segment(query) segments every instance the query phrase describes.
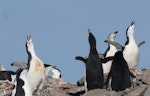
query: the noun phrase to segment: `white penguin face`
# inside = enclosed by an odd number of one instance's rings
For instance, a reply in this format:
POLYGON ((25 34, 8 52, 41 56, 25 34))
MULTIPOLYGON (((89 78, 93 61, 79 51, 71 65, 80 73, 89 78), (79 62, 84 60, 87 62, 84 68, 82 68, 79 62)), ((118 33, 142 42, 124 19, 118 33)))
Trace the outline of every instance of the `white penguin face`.
POLYGON ((31 37, 32 36, 28 37, 27 36, 26 47, 27 45, 27 49, 30 53, 34 48, 34 47, 31 37))
POLYGON ((129 27, 128 26, 127 33, 128 38, 129 36, 133 36, 134 34, 134 23, 133 21, 129 27))
POLYGON ((118 32, 117 30, 116 32, 109 34, 108 39, 109 40, 114 41, 116 36, 118 32))

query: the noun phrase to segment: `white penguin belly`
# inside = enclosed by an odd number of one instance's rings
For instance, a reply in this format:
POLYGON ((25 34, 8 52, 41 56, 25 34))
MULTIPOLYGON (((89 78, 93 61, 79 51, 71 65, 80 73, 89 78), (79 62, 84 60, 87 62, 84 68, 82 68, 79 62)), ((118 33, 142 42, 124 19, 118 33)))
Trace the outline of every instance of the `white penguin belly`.
POLYGON ((138 63, 139 59, 139 50, 137 45, 135 44, 131 44, 126 46, 124 52, 123 50, 123 55, 126 61, 127 62, 130 69, 135 68, 137 68, 138 63))
POLYGON ((30 86, 26 77, 24 76, 19 77, 23 80, 24 80, 24 84, 25 83, 23 87, 23 88, 25 92, 25 96, 32 96, 32 92, 30 86))
POLYGON ((102 66, 103 68, 103 73, 106 74, 108 74, 110 71, 112 63, 112 61, 110 61, 104 64, 103 62, 102 66))
MULTIPOLYGON (((36 63, 33 67, 32 65, 30 66, 31 68, 28 72, 27 77, 29 84, 31 87, 32 92, 34 92, 37 88, 41 81, 45 79, 46 77, 45 69, 43 68, 45 68, 44 65, 39 65, 41 66, 38 65, 39 68, 34 67, 36 66, 36 63)), ((34 60, 33 59, 33 61, 34 61, 34 60)), ((31 62, 32 64, 32 61, 31 62)))
MULTIPOLYGON (((111 61, 109 61, 105 63, 102 64, 103 69, 103 73, 106 74, 108 74, 110 71, 112 63, 112 59, 111 61)), ((111 47, 111 50, 107 52, 106 57, 113 56, 114 56, 115 52, 116 54, 117 49, 115 47, 111 47)))

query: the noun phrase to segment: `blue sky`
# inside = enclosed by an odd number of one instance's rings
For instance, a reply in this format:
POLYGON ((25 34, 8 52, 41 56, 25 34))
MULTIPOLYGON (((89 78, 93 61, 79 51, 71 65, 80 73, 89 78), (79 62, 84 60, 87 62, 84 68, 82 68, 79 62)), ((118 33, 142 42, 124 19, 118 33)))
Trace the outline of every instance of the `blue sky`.
POLYGON ((150 30, 150 1, 148 0, 124 0, 126 1, 116 0, 109 1, 105 0, 1 0, 0 3, 0 46, 0 62, 6 69, 11 70, 16 70, 16 67, 11 67, 10 63, 14 61, 20 61, 27 62, 27 55, 26 51, 25 46, 27 35, 31 35, 35 48, 36 53, 41 59, 44 63, 46 63, 57 66, 62 72, 62 78, 66 81, 74 83, 84 75, 84 65, 82 62, 74 60, 74 57, 78 55, 83 56, 87 56, 89 52, 88 33, 88 29, 91 29, 97 40, 97 49, 99 53, 104 53, 107 47, 107 45, 104 41, 111 32, 117 31, 119 32, 115 40, 124 46, 125 40, 126 42, 125 32, 131 21, 135 21, 135 38, 137 43, 144 40, 147 42, 144 45, 140 47, 141 57, 140 55, 139 68, 150 68, 149 56, 150 42, 149 34, 150 30))

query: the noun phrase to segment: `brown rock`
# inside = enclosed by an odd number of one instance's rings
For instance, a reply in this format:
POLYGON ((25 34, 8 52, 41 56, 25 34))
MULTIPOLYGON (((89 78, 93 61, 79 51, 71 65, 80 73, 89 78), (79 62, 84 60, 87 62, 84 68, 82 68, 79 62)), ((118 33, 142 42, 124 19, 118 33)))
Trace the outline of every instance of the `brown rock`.
POLYGON ((14 85, 6 82, 4 83, 0 83, 0 96, 9 96, 11 93, 14 86, 14 85))
POLYGON ((150 96, 150 85, 146 90, 143 96, 150 96))
POLYGON ((110 96, 111 92, 104 89, 93 89, 95 90, 91 90, 82 95, 83 96, 110 96))
MULTIPOLYGON (((76 84, 72 84, 64 81, 65 80, 59 79, 47 78, 47 80, 45 80, 45 83, 43 89, 40 91, 38 92, 42 95, 33 95, 36 96, 150 96, 150 69, 142 69, 142 73, 144 74, 139 74, 137 75, 138 83, 135 83, 135 84, 134 88, 130 88, 129 90, 121 91, 119 92, 109 91, 105 89, 97 89, 91 90, 85 93, 84 92, 84 86, 77 86, 76 84), (145 84, 146 83, 148 84, 145 84)), ((13 87, 14 86, 6 83, 0 83, 0 96, 9 96, 11 93, 13 87)))

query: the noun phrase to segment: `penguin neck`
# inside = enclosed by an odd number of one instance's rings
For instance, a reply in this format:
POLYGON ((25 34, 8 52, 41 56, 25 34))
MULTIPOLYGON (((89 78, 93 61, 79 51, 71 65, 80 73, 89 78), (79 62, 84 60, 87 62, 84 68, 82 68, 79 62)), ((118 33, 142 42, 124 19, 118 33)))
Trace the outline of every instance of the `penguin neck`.
POLYGON ((107 40, 114 41, 115 41, 114 38, 112 38, 110 39, 107 40))
POLYGON ((116 47, 114 45, 110 44, 109 45, 110 49, 116 49, 116 47))
POLYGON ((28 62, 29 66, 27 67, 30 67, 30 64, 29 64, 32 58, 37 57, 35 52, 34 49, 34 47, 32 50, 28 51, 28 62))
POLYGON ((30 49, 30 53, 31 57, 36 57, 36 54, 34 49, 33 47, 31 51, 30 49))
MULTIPOLYGON (((108 44, 110 50, 114 50, 112 49, 116 50, 116 47, 114 45, 110 44, 108 44)), ((114 39, 110 39, 112 41, 116 41, 114 39)))
POLYGON ((128 36, 129 43, 130 42, 135 42, 134 36, 132 35, 130 36, 128 36))
POLYGON ((90 42, 90 53, 92 53, 92 54, 97 52, 96 46, 96 42, 92 42, 91 44, 90 42))
POLYGON ((98 52, 97 51, 96 48, 90 48, 90 53, 94 54, 98 52))

